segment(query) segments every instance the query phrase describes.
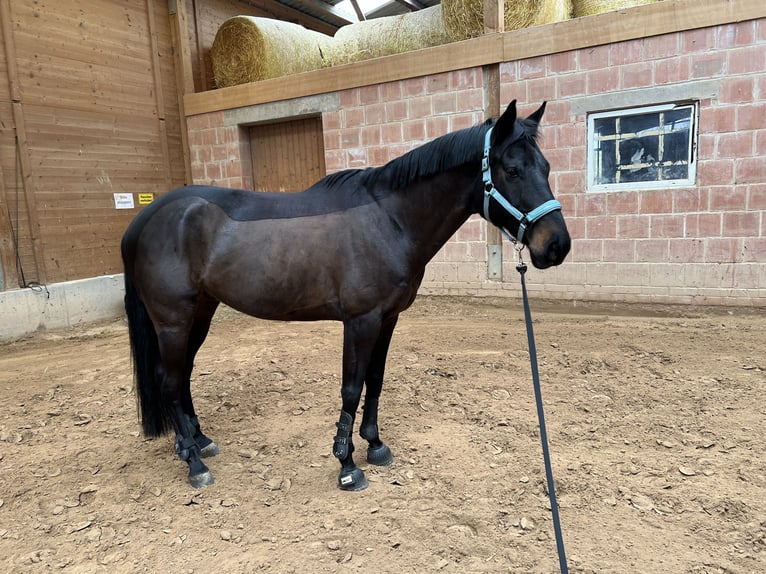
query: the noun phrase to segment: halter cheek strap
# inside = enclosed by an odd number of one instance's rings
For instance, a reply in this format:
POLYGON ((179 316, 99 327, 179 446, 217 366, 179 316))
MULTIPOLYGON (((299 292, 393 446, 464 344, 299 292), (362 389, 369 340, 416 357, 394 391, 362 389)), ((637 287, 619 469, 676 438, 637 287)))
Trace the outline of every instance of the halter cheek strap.
MULTIPOLYGON (((519 222, 519 228, 515 238, 509 235, 502 227, 498 226, 505 237, 512 242, 521 244, 527 227, 550 212, 561 209, 561 203, 554 199, 549 200, 527 213, 523 213, 507 201, 497 190, 492 181, 489 159, 490 151, 490 140, 493 129, 492 127, 486 132, 482 164, 482 177, 484 188, 483 217, 491 223, 489 214, 490 200, 494 199, 506 212, 519 222)), ((512 138, 517 139, 522 134, 516 134, 516 129, 521 129, 516 125, 512 138)))

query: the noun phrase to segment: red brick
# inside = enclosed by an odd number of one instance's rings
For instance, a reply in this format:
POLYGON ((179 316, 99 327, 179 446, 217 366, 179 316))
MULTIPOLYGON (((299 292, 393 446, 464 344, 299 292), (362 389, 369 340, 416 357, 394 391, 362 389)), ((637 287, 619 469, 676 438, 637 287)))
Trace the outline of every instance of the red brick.
POLYGON ((553 100, 556 96, 556 79, 552 77, 532 79, 524 83, 527 85, 527 95, 526 100, 532 102, 541 102, 545 100, 553 100))
POLYGON ((677 57, 654 61, 654 72, 655 82, 660 85, 663 84, 676 83, 688 81, 690 76, 689 71, 689 61, 688 57, 678 56, 677 57))
POLYGON ((382 142, 385 144, 400 143, 403 141, 402 136, 402 127, 401 123, 392 123, 390 124, 385 124, 381 126, 381 132, 382 142))
POLYGON ((383 101, 390 102, 394 100, 400 100, 402 97, 402 87, 401 82, 397 81, 389 82, 381 85, 381 89, 383 101))
POLYGON ((672 195, 664 189, 659 190, 645 190, 640 192, 639 209, 641 214, 649 214, 672 213, 672 195))
POLYGON ((543 56, 536 57, 530 58, 520 61, 519 66, 519 78, 522 79, 537 78, 545 76, 545 57, 543 56))
POLYGON ((653 75, 654 68, 652 62, 641 62, 641 63, 625 65, 620 67, 620 83, 622 88, 627 89, 650 86, 654 84, 653 75))
POLYGON ((426 80, 426 93, 430 94, 441 93, 448 91, 450 84, 450 77, 448 73, 442 73, 440 74, 434 74, 429 76, 426 80))
POLYGON ((692 30, 681 32, 681 49, 682 53, 686 53, 711 50, 715 47, 715 30, 712 28, 703 28, 692 30))
POLYGON ((373 126, 363 126, 361 129, 361 144, 364 146, 376 146, 382 144, 381 128, 378 124, 373 126))
POLYGON ((722 133, 736 130, 736 122, 737 106, 732 105, 728 106, 714 106, 706 105, 700 107, 700 133, 722 133))
POLYGON ((668 249, 668 257, 671 262, 684 263, 704 262, 704 240, 700 239, 690 239, 673 239, 669 240, 668 249))
POLYGON ((482 89, 475 88, 477 89, 468 89, 457 92, 457 111, 459 112, 483 110, 484 96, 482 89))
POLYGON ((457 97, 455 92, 444 92, 446 93, 434 94, 432 97, 432 107, 434 115, 454 113, 457 109, 457 97))
POLYGON ((617 262, 634 262, 636 259, 636 240, 632 239, 616 239, 604 242, 603 249, 603 257, 604 261, 617 262))
POLYGON ((579 59, 579 70, 595 70, 610 67, 610 49, 608 44, 604 45, 581 49, 578 53, 579 59))
POLYGON ((705 256, 705 261, 709 263, 724 263, 735 262, 738 260, 739 248, 739 240, 732 238, 711 238, 706 241, 705 256))
POLYGON ((341 108, 360 106, 359 89, 351 89, 349 90, 344 90, 339 92, 339 103, 341 108))
POLYGON ((565 215, 567 227, 570 234, 571 238, 579 240, 585 238, 585 218, 575 217, 570 210, 565 215))
POLYGON ((645 59, 657 59, 662 58, 677 57, 679 53, 679 43, 680 45, 679 35, 674 33, 651 37, 644 39, 644 55, 645 59))
POLYGON ((403 123, 403 139, 407 142, 421 142, 425 141, 425 120, 418 120, 408 121, 403 123))
POLYGON ((746 262, 757 262, 766 263, 766 237, 755 238, 751 237, 742 239, 742 260, 746 262))
MULTIPOLYGON (((753 130, 766 129, 766 103, 762 103, 739 106, 737 110, 736 130, 753 130)), ((766 46, 763 51, 766 53, 766 46)))
POLYGON ((401 121, 407 118, 408 108, 407 102, 403 101, 394 101, 385 104, 386 112, 386 122, 392 122, 401 121))
POLYGON ((736 160, 735 165, 736 179, 736 183, 761 183, 766 181, 766 162, 763 157, 758 157, 754 158, 744 158, 736 160))
POLYGON ((730 184, 734 182, 734 161, 729 159, 723 159, 721 160, 715 160, 699 161, 697 169, 697 174, 698 184, 704 186, 730 184))
POLYGON ((562 98, 586 94, 586 75, 577 73, 579 74, 568 74, 557 78, 556 93, 558 98, 562 98))
POLYGON ((757 130, 755 134, 755 155, 766 158, 766 128, 761 130, 757 130))
POLYGON ((587 239, 579 239, 576 241, 572 242, 572 260, 580 262, 599 262, 603 260, 603 251, 604 241, 600 239, 595 240, 587 239))
POLYGON ((327 112, 322 114, 322 127, 323 131, 338 129, 340 128, 341 116, 341 111, 336 111, 334 112, 327 112))
POLYGON ((340 130, 328 130, 323 133, 324 144, 325 150, 333 150, 340 149, 340 130))
POLYGON ((570 170, 569 161, 569 153, 568 149, 556 147, 552 149, 547 148, 543 149, 544 156, 548 161, 553 174, 560 172, 564 172, 570 170))
POLYGON ((726 58, 725 54, 717 53, 692 54, 690 61, 690 78, 694 79, 715 77, 720 76, 725 74, 725 70, 726 58))
POLYGON ((369 166, 381 166, 389 161, 388 147, 375 146, 368 148, 368 158, 369 166))
POLYGON ((359 101, 361 105, 366 105, 381 102, 380 85, 374 85, 364 86, 359 89, 359 101))
POLYGON ((685 223, 685 219, 683 215, 656 215, 651 217, 650 230, 650 236, 653 238, 679 238, 684 236, 685 223))
POLYGON ((354 108, 347 108, 342 111, 342 125, 347 128, 362 126, 365 122, 365 110, 362 108, 356 107, 354 108))
POLYGON ((728 73, 732 75, 738 74, 757 73, 763 73, 766 69, 766 49, 761 45, 756 46, 740 48, 729 51, 728 56, 728 73))
POLYGON ((329 173, 333 173, 347 168, 347 164, 345 162, 345 152, 339 149, 325 150, 325 161, 326 171, 329 173))
POLYGON ((611 216, 602 216, 600 217, 590 217, 586 219, 586 237, 590 239, 607 238, 613 238, 617 236, 617 222, 615 217, 611 216))
POLYGON ((418 118, 423 118, 431 116, 433 113, 431 104, 432 100, 431 96, 415 97, 408 101, 409 107, 409 117, 413 119, 418 118))
POLYGON ((445 116, 438 117, 430 117, 426 119, 426 133, 427 139, 431 140, 446 134, 449 129, 449 119, 445 116))
POLYGON ((478 123, 473 113, 464 113, 462 114, 457 114, 450 116, 449 126, 449 131, 456 131, 474 126, 478 123))
POLYGON ((749 237, 758 236, 760 232, 760 224, 761 216, 760 212, 733 212, 723 214, 723 232, 725 236, 734 237, 749 237))
POLYGON ((752 131, 745 131, 741 132, 735 132, 718 135, 717 152, 717 158, 731 158, 748 157, 753 155, 754 139, 752 131))
POLYGON ((607 198, 605 193, 586 193, 578 196, 577 212, 578 216, 604 216, 607 212, 607 198))
POLYGON ((672 190, 673 202, 673 213, 684 213, 704 211, 708 208, 709 198, 707 190, 696 187, 690 188, 676 189, 672 190))
POLYGON ((372 125, 385 123, 386 119, 386 113, 385 104, 379 103, 364 106, 365 120, 365 125, 372 125))
POLYGON ((717 48, 731 48, 739 46, 748 45, 754 43, 755 33, 755 21, 746 21, 748 22, 736 23, 719 26, 717 29, 717 48))
POLYGON ((611 45, 610 65, 614 66, 638 62, 642 61, 643 57, 644 42, 641 38, 617 43, 611 45))
POLYGON ((643 239, 636 242, 636 261, 643 262, 667 262, 669 255, 669 243, 667 239, 643 239))
POLYGON ((513 62, 505 62, 501 63, 499 67, 500 73, 500 80, 501 84, 507 84, 518 80, 518 69, 517 62, 515 61, 513 62))
POLYGON ((367 148, 351 148, 346 150, 346 155, 349 168, 358 168, 367 167, 369 163, 367 152, 367 148))
POLYGON ((451 74, 451 87, 456 90, 476 88, 480 88, 483 84, 483 76, 481 68, 469 68, 453 71, 451 74))
POLYGON ((585 173, 579 170, 573 171, 557 171, 554 175, 553 185, 556 193, 579 193, 585 190, 585 173))
POLYGON ((571 51, 569 52, 563 52, 550 55, 548 59, 548 71, 552 73, 560 73, 574 71, 577 69, 577 65, 576 52, 571 51))
POLYGON ((587 77, 587 94, 599 94, 613 91, 618 89, 619 85, 620 73, 619 68, 615 67, 596 70, 589 73, 587 77))
POLYGON ((626 191, 622 192, 610 192, 605 194, 607 197, 607 212, 612 215, 637 214, 639 202, 639 193, 634 191, 626 191))
POLYGON ((747 190, 745 186, 739 186, 735 187, 724 187, 711 194, 710 201, 710 211, 736 211, 745 209, 747 198, 747 190))
POLYGON ((721 233, 722 217, 720 213, 702 213, 698 214, 690 214, 685 217, 686 238, 697 238, 720 237, 721 233))
POLYGON ((404 97, 413 97, 425 95, 426 91, 426 85, 425 78, 421 77, 403 80, 401 83, 402 85, 402 93, 404 97))
POLYGON ((722 82, 722 88, 719 97, 719 101, 723 103, 736 103, 749 102, 753 100, 753 90, 754 86, 752 77, 739 77, 737 78, 728 78, 722 82))
POLYGON ((756 37, 757 41, 762 42, 766 42, 766 21, 762 19, 755 22, 756 26, 756 37))
POLYGON ((755 184, 749 186, 748 196, 747 209, 752 210, 757 210, 766 211, 766 182, 755 184))
POLYGON ((187 129, 190 131, 200 130, 205 129, 210 127, 209 114, 199 114, 187 118, 187 129))
POLYGON ((361 137, 359 128, 352 128, 340 130, 340 148, 358 147, 360 144, 361 137))

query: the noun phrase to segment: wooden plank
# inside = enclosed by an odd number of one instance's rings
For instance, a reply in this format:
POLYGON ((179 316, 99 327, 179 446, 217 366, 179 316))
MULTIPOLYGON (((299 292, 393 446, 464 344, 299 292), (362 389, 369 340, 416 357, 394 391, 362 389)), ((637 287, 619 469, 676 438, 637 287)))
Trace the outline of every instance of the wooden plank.
MULTIPOLYGON (((24 112, 22 104, 22 95, 19 85, 18 70, 16 66, 16 52, 11 24, 11 11, 10 0, 0 0, 0 23, 2 30, 12 104, 12 112, 16 135, 16 143, 18 147, 20 168, 27 214, 27 219, 33 254, 35 269, 30 271, 34 273, 36 282, 46 283, 47 277, 44 261, 44 249, 41 241, 35 193, 35 183, 32 177, 32 171, 26 137, 24 112)), ((17 238, 21 232, 17 230, 17 238)))
POLYGON ((7 289, 11 286, 16 287, 20 285, 17 269, 16 252, 16 247, 14 241, 14 233, 11 227, 11 220, 7 205, 3 171, 0 165, 0 291, 7 289))
POLYGON ((162 153, 162 161, 168 190, 172 187, 172 180, 170 162, 170 155, 165 120, 165 107, 163 86, 163 82, 159 57, 159 42, 157 32, 157 25, 155 19, 155 13, 154 0, 146 0, 146 6, 148 29, 150 41, 149 46, 151 54, 151 60, 154 82, 154 90, 157 112, 159 142, 162 153))
POLYGON ((187 116, 256 104, 282 100, 462 69, 550 54, 614 42, 648 37, 668 33, 766 17, 766 3, 761 0, 666 0, 647 5, 551 24, 490 35, 437 47, 280 78, 194 94, 187 94, 184 99, 187 116))
POLYGON ((382 83, 478 66, 503 61, 502 45, 503 39, 501 33, 441 46, 340 66, 247 84, 195 94, 187 94, 184 99, 187 116, 273 101, 277 101, 315 94, 338 91, 351 88, 382 83))
POLYGON ((174 55, 174 65, 176 81, 176 92, 178 100, 182 154, 184 169, 184 183, 192 183, 191 160, 188 141, 188 133, 184 103, 184 95, 188 93, 194 93, 194 81, 191 50, 188 33, 189 26, 186 8, 186 0, 177 0, 175 12, 170 14, 171 44, 174 55))

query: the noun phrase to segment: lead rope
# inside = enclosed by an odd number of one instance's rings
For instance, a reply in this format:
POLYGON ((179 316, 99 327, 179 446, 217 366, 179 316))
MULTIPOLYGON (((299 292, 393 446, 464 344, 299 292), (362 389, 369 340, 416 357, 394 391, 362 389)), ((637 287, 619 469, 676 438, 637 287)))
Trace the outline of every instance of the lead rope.
POLYGON ((523 245, 517 243, 518 262, 516 269, 520 274, 527 335, 531 367, 536 403, 548 490, 551 506, 554 530, 561 574, 568 574, 568 570, 555 490, 545 422, 535 343, 531 315, 525 281, 525 274, 527 267, 522 258, 523 245))

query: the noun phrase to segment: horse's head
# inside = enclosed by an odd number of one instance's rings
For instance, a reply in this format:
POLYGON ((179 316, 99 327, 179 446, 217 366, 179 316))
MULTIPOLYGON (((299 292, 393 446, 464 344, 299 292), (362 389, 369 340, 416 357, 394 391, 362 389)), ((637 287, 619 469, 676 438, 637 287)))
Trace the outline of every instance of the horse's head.
POLYGON ((561 264, 570 250, 570 237, 561 212, 561 206, 554 198, 548 182, 549 165, 536 142, 537 130, 545 108, 545 103, 529 117, 518 119, 515 99, 489 131, 486 138, 483 164, 484 196, 482 212, 486 219, 502 229, 513 239, 528 247, 533 265, 541 269, 561 264))

